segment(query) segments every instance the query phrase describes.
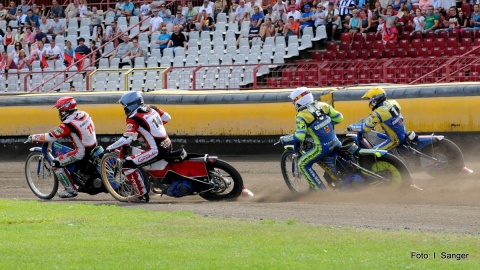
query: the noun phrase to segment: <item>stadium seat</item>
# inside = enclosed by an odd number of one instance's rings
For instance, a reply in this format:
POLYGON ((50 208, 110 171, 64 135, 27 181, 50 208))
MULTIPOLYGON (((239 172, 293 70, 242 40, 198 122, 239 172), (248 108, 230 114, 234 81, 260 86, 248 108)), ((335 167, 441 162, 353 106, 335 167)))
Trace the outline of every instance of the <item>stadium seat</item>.
POLYGON ((350 36, 351 38, 350 33, 344 32, 346 33, 341 33, 341 37, 340 41, 343 42, 349 43, 349 45, 351 41, 350 36))
MULTIPOLYGON (((423 36, 421 32, 417 31, 415 31, 412 36, 412 41, 418 39, 422 40, 423 38, 423 36)), ((436 36, 432 37, 435 38, 435 37, 436 36)))
POLYGON ((443 54, 443 49, 439 47, 434 47, 431 52, 431 56, 434 57, 441 57, 443 54))
POLYGON ((445 44, 445 39, 443 38, 436 38, 434 41, 434 47, 445 48, 446 42, 445 44))
POLYGON ((336 60, 341 61, 345 61, 346 57, 346 52, 344 51, 338 51, 336 54, 336 60))
POLYGON ((392 51, 390 49, 386 49, 384 50, 383 50, 382 54, 382 58, 383 58, 387 59, 392 58, 392 51))
POLYGON ((418 49, 418 56, 421 57, 425 58, 430 56, 429 53, 429 51, 427 47, 422 47, 422 49, 421 47, 419 51, 418 49))
POLYGON ((312 42, 319 41, 325 39, 327 39, 327 35, 325 26, 318 26, 316 30, 315 36, 316 37, 312 38, 312 42))
MULTIPOLYGON (((439 32, 438 30, 437 37, 438 38, 443 38, 445 40, 449 37, 448 34, 448 32, 444 30, 440 30, 439 32)), ((427 32, 427 35, 429 32, 431 31, 427 32)), ((434 38, 433 36, 432 38, 434 38)))
POLYGON ((333 60, 335 57, 335 53, 331 51, 328 51, 328 50, 324 52, 323 55, 323 60, 332 61, 333 61, 333 60))
POLYGON ((343 51, 349 51, 350 49, 350 44, 346 42, 340 42, 340 44, 338 50, 343 51))
POLYGON ((409 48, 407 52, 407 57, 412 58, 416 58, 418 55, 417 50, 414 48, 409 48))

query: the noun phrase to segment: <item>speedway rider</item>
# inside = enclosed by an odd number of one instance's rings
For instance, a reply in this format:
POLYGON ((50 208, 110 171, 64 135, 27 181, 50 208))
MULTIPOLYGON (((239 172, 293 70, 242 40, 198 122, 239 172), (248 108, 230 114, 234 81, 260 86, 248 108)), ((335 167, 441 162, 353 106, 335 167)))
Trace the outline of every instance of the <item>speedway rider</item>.
MULTIPOLYGON (((326 165, 333 175, 336 175, 335 162, 336 158, 335 149, 341 146, 341 143, 337 137, 332 126, 343 121, 343 115, 328 104, 323 102, 315 101, 311 92, 305 87, 301 87, 294 90, 289 96, 293 103, 297 111, 296 118, 296 132, 292 135, 287 135, 280 138, 282 144, 294 143, 294 152, 298 153, 300 143, 304 141, 307 134, 313 138, 314 143, 314 147, 300 157, 298 161, 298 167, 302 174, 306 177, 310 184, 315 189, 327 189, 317 174, 312 167, 315 163, 321 161, 326 165)), ((329 182, 332 180, 326 177, 329 182)))
POLYGON ((385 133, 386 134, 379 134, 384 141, 380 144, 375 146, 374 149, 385 150, 391 150, 403 143, 406 136, 406 129, 404 123, 404 119, 401 113, 401 108, 398 102, 394 100, 387 100, 386 91, 379 87, 373 87, 365 93, 362 97, 363 98, 369 99, 369 106, 373 113, 368 117, 364 123, 353 124, 346 128, 350 131, 365 133, 371 131, 378 123, 381 126, 385 133))
POLYGON ((72 164, 78 163, 82 163, 84 158, 88 158, 88 154, 97 146, 96 136, 94 123, 88 113, 77 110, 77 103, 73 97, 61 97, 52 107, 57 109, 62 123, 51 131, 43 134, 34 134, 29 136, 28 141, 37 142, 52 142, 66 136, 73 144, 75 149, 65 154, 57 156, 53 161, 53 165, 52 169, 61 183, 65 187, 65 191, 59 192, 58 195, 61 198, 68 198, 77 196, 77 191, 69 172, 65 167, 72 164))

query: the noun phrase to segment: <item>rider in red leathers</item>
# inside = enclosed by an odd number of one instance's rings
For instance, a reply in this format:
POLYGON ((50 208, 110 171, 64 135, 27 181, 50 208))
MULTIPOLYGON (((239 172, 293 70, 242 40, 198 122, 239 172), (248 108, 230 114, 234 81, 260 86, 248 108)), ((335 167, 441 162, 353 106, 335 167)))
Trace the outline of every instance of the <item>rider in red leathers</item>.
POLYGON ((97 144, 95 129, 94 123, 88 113, 77 110, 77 103, 73 97, 62 97, 54 104, 53 108, 56 108, 59 112, 61 122, 60 126, 47 133, 41 134, 34 134, 29 136, 29 141, 36 142, 52 142, 66 136, 73 144, 75 149, 63 155, 60 155, 53 160, 53 165, 52 169, 61 183, 65 187, 65 191, 59 192, 58 195, 61 198, 68 198, 77 196, 77 191, 69 172, 65 167, 72 164, 83 161, 97 144))

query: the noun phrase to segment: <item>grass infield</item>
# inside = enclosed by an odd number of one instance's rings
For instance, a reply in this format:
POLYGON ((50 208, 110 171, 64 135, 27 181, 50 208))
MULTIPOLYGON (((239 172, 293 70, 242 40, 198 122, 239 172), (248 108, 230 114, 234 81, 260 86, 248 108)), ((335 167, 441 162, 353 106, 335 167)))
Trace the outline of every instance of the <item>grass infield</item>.
POLYGON ((194 269, 477 269, 480 264, 480 237, 473 235, 338 228, 301 224, 294 220, 284 222, 266 221, 244 221, 203 218, 189 212, 161 212, 106 205, 72 204, 31 201, 0 200, 0 269, 194 269), (442 252, 469 255, 450 258, 441 258, 442 252))

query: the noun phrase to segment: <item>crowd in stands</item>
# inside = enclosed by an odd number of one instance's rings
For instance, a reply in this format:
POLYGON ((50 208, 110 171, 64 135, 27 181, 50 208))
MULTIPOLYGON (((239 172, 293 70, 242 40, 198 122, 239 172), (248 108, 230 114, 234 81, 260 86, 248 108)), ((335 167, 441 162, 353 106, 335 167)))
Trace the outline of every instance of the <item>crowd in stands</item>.
POLYGON ((99 60, 103 58, 109 59, 109 67, 137 66, 136 58, 141 57, 144 62, 154 49, 159 49, 161 58, 166 48, 173 48, 174 55, 180 47, 182 52, 187 52, 192 33, 213 32, 219 27, 220 14, 225 14, 229 18, 228 31, 235 23, 236 41, 238 47, 242 39, 247 38, 251 47, 257 39, 264 43, 267 38, 284 39, 287 45, 292 36, 301 37, 306 28, 310 28, 315 32, 318 27, 325 27, 328 40, 335 41, 347 33, 351 36, 350 43, 360 33, 364 40, 373 33, 386 44, 392 41, 396 43, 402 33, 407 32, 412 36, 417 32, 424 34, 431 31, 438 34, 440 30, 461 32, 480 30, 480 4, 466 0, 332 0, 236 0, 229 3, 225 0, 188 2, 184 7, 180 1, 176 2, 155 1, 151 2, 134 2, 130 0, 120 0, 115 4, 101 11, 98 6, 89 4, 87 0, 73 0, 66 6, 61 6, 57 0, 53 0, 50 7, 34 5, 29 6, 26 0, 10 1, 7 8, 0 3, 0 40, 2 55, 0 63, 0 74, 16 68, 19 72, 33 70, 35 61, 40 61, 40 69, 53 62, 57 71, 57 66, 67 67, 86 56, 90 62, 83 66, 99 67, 99 60), (134 32, 124 30, 138 23, 138 31, 134 32))

